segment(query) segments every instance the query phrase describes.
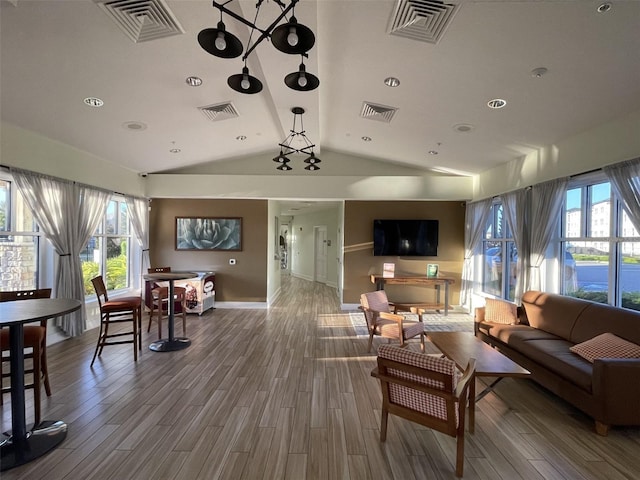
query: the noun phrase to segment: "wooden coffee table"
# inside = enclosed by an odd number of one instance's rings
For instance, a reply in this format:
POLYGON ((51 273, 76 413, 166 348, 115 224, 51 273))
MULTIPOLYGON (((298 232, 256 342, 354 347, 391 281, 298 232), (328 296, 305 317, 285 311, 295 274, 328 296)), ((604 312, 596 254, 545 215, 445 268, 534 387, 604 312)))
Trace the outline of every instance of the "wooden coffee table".
POLYGON ((476 358, 476 377, 498 377, 493 382, 476 396, 475 382, 471 382, 469 396, 469 418, 470 432, 473 432, 475 412, 475 402, 479 400, 492 390, 499 381, 506 377, 527 377, 531 373, 498 351, 477 338, 472 333, 464 332, 428 332, 428 339, 448 358, 454 361, 459 369, 464 371, 470 358, 476 358))

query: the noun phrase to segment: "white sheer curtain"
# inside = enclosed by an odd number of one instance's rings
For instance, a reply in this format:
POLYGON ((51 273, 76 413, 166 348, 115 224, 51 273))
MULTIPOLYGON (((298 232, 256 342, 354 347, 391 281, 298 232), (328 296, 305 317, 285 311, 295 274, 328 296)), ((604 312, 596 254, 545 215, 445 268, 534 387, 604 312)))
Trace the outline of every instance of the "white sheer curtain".
POLYGON ((568 178, 561 178, 533 186, 531 192, 531 201, 529 226, 530 232, 530 256, 529 275, 530 289, 539 291, 542 287, 540 269, 545 258, 545 254, 550 241, 558 226, 558 218, 565 198, 568 182, 568 178))
POLYGON ((125 196, 125 198, 134 232, 142 249, 141 272, 140 285, 143 285, 142 276, 150 266, 149 253, 149 205, 147 199, 130 196, 125 196))
POLYGON ((56 319, 56 324, 69 336, 79 336, 86 328, 86 311, 84 305, 84 287, 81 264, 79 254, 97 227, 104 214, 107 203, 112 193, 60 179, 18 169, 12 168, 11 173, 24 199, 31 209, 39 226, 50 241, 59 257, 57 264, 55 286, 56 297, 79 299, 82 303, 82 308, 78 311, 56 319))
POLYGON ((640 158, 635 159, 608 166, 603 167, 603 170, 608 177, 615 194, 622 203, 623 207, 636 230, 640 233, 640 158))
POLYGON ((486 222, 491 210, 492 199, 491 198, 466 204, 465 221, 465 236, 464 240, 465 248, 464 260, 462 274, 462 282, 460 294, 460 305, 469 306, 471 293, 473 289, 473 284, 474 272, 472 259, 478 248, 486 222))
POLYGON ((518 254, 516 266, 516 282, 514 296, 514 301, 519 305, 523 292, 529 289, 529 279, 527 274, 529 263, 528 261, 530 252, 529 242, 528 221, 529 212, 528 210, 530 189, 521 189, 516 191, 511 192, 501 195, 505 217, 510 229, 516 248, 518 254))

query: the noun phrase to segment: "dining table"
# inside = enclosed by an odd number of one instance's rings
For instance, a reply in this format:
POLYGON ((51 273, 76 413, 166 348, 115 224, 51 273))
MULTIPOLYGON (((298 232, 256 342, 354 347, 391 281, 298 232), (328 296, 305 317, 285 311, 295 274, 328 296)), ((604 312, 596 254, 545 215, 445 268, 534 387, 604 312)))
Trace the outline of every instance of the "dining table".
POLYGON ((174 282, 177 280, 183 280, 199 276, 194 272, 154 272, 145 274, 143 279, 158 282, 165 281, 169 283, 168 304, 168 338, 164 338, 151 343, 149 349, 156 352, 164 352, 180 350, 188 347, 191 343, 190 339, 185 337, 175 337, 174 333, 175 313, 175 297, 174 282))
POLYGON ((46 299, 34 299, 0 302, 0 327, 9 327, 12 431, 2 434, 0 445, 1 454, 0 461, 0 472, 27 463, 43 455, 56 447, 66 438, 67 424, 60 420, 44 420, 28 431, 26 423, 25 406, 24 324, 54 318, 78 310, 82 305, 80 300, 60 298, 48 298, 46 299))

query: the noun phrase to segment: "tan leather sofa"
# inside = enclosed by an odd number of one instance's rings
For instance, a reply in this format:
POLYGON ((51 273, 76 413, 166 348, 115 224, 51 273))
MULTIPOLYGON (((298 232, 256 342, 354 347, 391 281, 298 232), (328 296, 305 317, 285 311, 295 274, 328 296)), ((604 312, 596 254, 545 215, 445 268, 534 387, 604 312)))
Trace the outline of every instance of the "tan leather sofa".
POLYGON ((485 307, 477 308, 475 314, 475 330, 477 337, 496 348, 532 373, 532 379, 594 418, 597 434, 607 435, 610 425, 640 425, 640 358, 607 358, 595 359, 593 363, 570 351, 570 347, 608 331, 640 346, 640 312, 633 311, 565 296, 528 290, 523 296, 516 324, 491 323, 485 319, 485 307))

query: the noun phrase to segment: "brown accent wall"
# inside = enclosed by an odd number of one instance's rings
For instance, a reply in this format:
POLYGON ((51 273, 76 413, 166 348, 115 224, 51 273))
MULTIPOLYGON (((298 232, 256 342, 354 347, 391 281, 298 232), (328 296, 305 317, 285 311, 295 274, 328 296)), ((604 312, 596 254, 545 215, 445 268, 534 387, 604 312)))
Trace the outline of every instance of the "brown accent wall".
POLYGON ((266 302, 267 292, 268 201, 263 200, 178 199, 152 199, 150 215, 150 258, 151 266, 169 266, 176 270, 216 271, 216 301, 241 302, 266 302), (175 217, 197 217, 242 217, 242 251, 175 251, 175 217), (231 258, 236 259, 236 265, 228 265, 231 258))
MULTIPOLYGON (((461 201, 393 201, 346 201, 344 219, 344 284, 343 299, 344 303, 359 303, 361 293, 375 290, 375 285, 370 282, 370 273, 381 273, 385 262, 392 262, 396 264, 396 271, 425 275, 427 263, 438 263, 441 275, 455 278, 455 283, 450 290, 451 294, 450 304, 459 305, 460 282, 464 255, 464 233, 465 207, 461 201), (373 257, 373 219, 439 219, 439 240, 437 257, 373 257)), ((397 285, 386 286, 387 294, 391 300, 407 302, 430 302, 435 300, 435 289, 430 287, 397 285)))

